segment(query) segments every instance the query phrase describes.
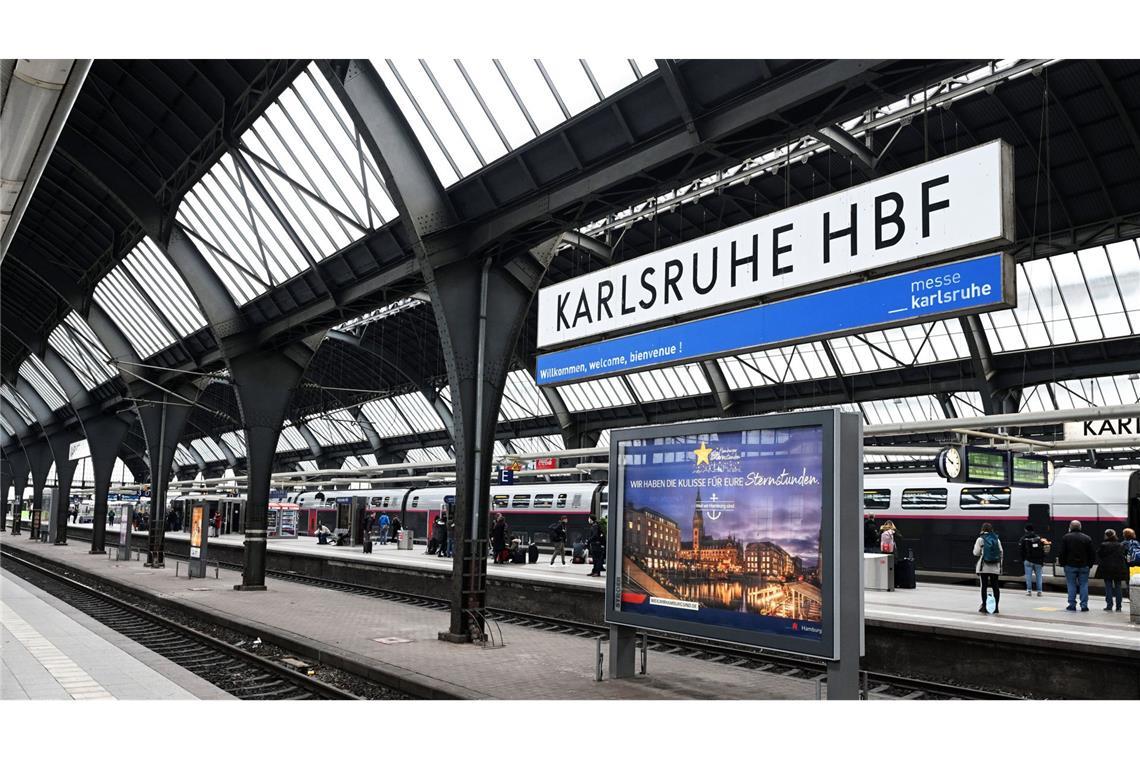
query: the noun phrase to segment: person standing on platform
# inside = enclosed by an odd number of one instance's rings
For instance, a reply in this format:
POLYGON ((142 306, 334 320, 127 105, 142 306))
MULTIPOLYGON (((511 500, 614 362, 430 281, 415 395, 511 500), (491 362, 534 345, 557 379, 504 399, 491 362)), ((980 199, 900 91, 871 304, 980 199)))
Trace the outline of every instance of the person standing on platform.
POLYGON ((879 532, 872 515, 865 515, 863 526, 864 540, 864 550, 868 553, 874 553, 878 551, 878 544, 879 532))
POLYGON ((493 557, 493 562, 497 564, 504 562, 503 558, 507 545, 507 523, 502 513, 498 513, 493 524, 491 532, 491 538, 493 557))
POLYGON ((550 540, 554 547, 554 552, 550 564, 553 565, 556 558, 561 558, 562 564, 566 565, 565 556, 565 547, 567 536, 567 528, 568 518, 564 515, 550 527, 550 540))
POLYGON ((1043 586, 1043 566, 1047 541, 1036 533, 1032 524, 1026 524, 1024 534, 1019 543, 1019 550, 1024 567, 1027 595, 1032 596, 1033 579, 1036 578, 1037 596, 1042 596, 1043 586))
POLYGON ((107 514, 108 524, 112 526, 114 525, 115 517, 115 513, 113 509, 108 509, 107 514))
POLYGON ((981 581, 981 605, 978 611, 987 615, 987 589, 992 589, 995 600, 994 614, 999 613, 1000 595, 999 578, 1003 563, 1003 551, 1000 540, 994 531, 991 524, 987 522, 982 525, 981 534, 976 540, 973 551, 973 556, 977 557, 976 572, 979 576, 981 581))
POLYGON ((381 513, 379 520, 379 543, 383 545, 387 544, 389 537, 390 517, 385 513, 381 513))
POLYGON ((393 515, 391 519, 389 529, 391 538, 397 541, 399 532, 403 527, 398 515, 393 515))
POLYGON ((592 570, 588 575, 596 577, 600 577, 604 569, 605 554, 606 548, 605 533, 600 523, 592 515, 588 515, 588 521, 590 528, 590 534, 588 540, 588 548, 592 563, 592 570))
POLYGON ((1091 566, 1095 563, 1095 554, 1091 537, 1082 532, 1080 520, 1072 520, 1069 531, 1062 537, 1059 555, 1060 562, 1064 569, 1067 584, 1068 602, 1066 609, 1070 611, 1076 611, 1076 599, 1079 591, 1081 611, 1088 611, 1088 583, 1091 566))
POLYGON ((884 554, 890 554, 897 557, 901 535, 893 521, 887 519, 881 527, 879 535, 879 551, 884 554))
POLYGON ((1118 540, 1115 530, 1107 529, 1104 534, 1104 540, 1097 549, 1097 570, 1096 577, 1104 581, 1106 606, 1104 611, 1112 611, 1115 598, 1115 611, 1122 611, 1122 602, 1123 588, 1129 580, 1129 571, 1125 546, 1118 540))
POLYGON ((446 512, 440 512, 433 524, 432 541, 435 555, 441 557, 446 557, 447 539, 447 516, 446 512))
POLYGON ((1134 574, 1131 568, 1140 568, 1140 541, 1137 540, 1135 531, 1131 528, 1125 528, 1123 531, 1123 538, 1122 545, 1124 549, 1127 562, 1130 570, 1130 574, 1134 574))

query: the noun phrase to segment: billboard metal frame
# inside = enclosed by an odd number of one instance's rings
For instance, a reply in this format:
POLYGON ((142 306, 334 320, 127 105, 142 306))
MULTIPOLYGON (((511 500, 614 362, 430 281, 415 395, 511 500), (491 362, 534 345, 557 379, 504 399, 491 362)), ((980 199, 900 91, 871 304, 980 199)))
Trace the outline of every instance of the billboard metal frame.
MULTIPOLYGON (((670 633, 821 658, 845 665, 844 670, 854 669, 855 677, 844 680, 857 685, 858 660, 863 648, 862 561, 861 519, 862 511, 862 422, 859 415, 830 409, 623 429, 610 432, 609 534, 607 538, 606 623, 611 625, 611 642, 621 634, 614 627, 670 633), (823 615, 823 635, 817 642, 785 635, 669 619, 620 610, 618 584, 623 572, 624 478, 623 447, 633 440, 808 427, 823 429, 821 544, 823 615)), ((611 673, 619 677, 627 670, 611 660, 611 673)))

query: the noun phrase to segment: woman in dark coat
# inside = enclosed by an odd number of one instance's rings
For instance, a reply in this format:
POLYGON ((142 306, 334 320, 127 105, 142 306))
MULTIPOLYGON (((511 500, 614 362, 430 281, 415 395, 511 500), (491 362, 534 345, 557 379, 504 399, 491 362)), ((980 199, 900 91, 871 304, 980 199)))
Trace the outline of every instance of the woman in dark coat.
POLYGON ((1122 605, 1123 586, 1129 581, 1129 570, 1124 546, 1117 538, 1116 532, 1112 529, 1106 529, 1103 541, 1097 550, 1098 567, 1095 577, 1104 580, 1105 586, 1106 611, 1112 611, 1114 598, 1116 611, 1121 611, 1122 605))
POLYGON ((503 554, 507 544, 507 523, 501 513, 497 515, 491 531, 492 548, 494 559, 494 563, 501 563, 503 561, 503 554))

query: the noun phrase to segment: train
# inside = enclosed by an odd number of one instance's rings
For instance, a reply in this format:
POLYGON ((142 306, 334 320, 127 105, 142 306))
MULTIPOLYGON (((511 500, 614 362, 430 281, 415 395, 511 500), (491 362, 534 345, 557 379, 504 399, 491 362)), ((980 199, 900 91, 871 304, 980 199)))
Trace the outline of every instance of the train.
MULTIPOLYGON (((1098 545, 1106 528, 1140 527, 1140 470, 1111 470, 1080 468, 1059 468, 1051 487, 1038 489, 1012 488, 949 483, 933 473, 872 473, 864 476, 863 513, 880 524, 889 519, 898 526, 901 557, 913 552, 918 570, 954 573, 973 573, 972 547, 983 521, 992 523, 1005 548, 1005 573, 1020 574, 1017 545, 1027 522, 1055 544, 1068 529, 1070 520, 1080 520, 1085 530, 1098 545)), ((438 513, 454 505, 454 488, 429 487, 305 492, 288 496, 298 509, 297 534, 312 535, 322 523, 349 544, 359 544, 364 515, 397 515, 418 540, 426 538, 438 513)), ((584 540, 587 530, 586 515, 606 516, 608 504, 608 484, 591 482, 565 482, 491 487, 491 512, 505 515, 512 534, 524 543, 549 544, 549 527, 562 515, 569 517, 569 542, 584 540)), ((225 511, 225 530, 238 531, 243 497, 192 496, 175 498, 185 505, 201 499, 225 511)))

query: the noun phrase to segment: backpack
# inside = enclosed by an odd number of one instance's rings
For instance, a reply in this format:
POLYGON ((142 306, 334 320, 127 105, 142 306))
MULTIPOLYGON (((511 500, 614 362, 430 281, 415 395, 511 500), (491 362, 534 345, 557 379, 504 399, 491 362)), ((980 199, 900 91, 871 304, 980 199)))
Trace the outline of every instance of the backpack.
POLYGON ((1127 561, 1129 565, 1140 564, 1140 542, 1135 539, 1131 539, 1125 542, 1127 546, 1127 561))
POLYGON ((983 541, 982 558, 985 563, 997 563, 1001 561, 1001 550, 1000 541, 994 532, 984 534, 983 541))
POLYGON ((883 553, 893 553, 895 549, 894 532, 895 531, 887 530, 882 532, 880 539, 880 548, 883 553))
POLYGON ((1029 561, 1040 564, 1044 559, 1044 545, 1042 539, 1038 536, 1026 536, 1023 540, 1025 547, 1025 556, 1029 561))

